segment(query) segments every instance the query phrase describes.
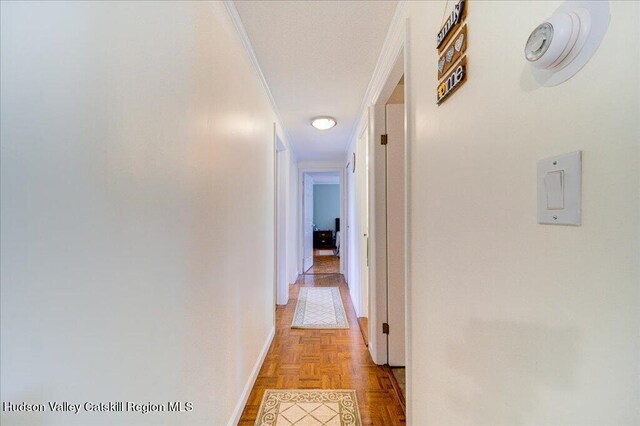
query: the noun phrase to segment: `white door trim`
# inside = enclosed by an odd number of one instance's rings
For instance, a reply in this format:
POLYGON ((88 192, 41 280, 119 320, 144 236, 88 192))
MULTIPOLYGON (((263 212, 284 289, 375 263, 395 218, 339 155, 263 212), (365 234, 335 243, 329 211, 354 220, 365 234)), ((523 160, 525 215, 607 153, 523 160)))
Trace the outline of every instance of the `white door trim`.
MULTIPOLYGON (((411 174, 411 124, 412 116, 410 90, 412 84, 408 66, 411 61, 408 38, 410 30, 410 23, 406 16, 406 1, 400 1, 393 17, 373 74, 361 106, 360 119, 350 138, 351 144, 368 126, 370 133, 373 137, 375 123, 369 120, 370 109, 374 109, 375 105, 384 104, 394 89, 400 76, 404 74, 405 118, 405 231, 405 322, 407 423, 412 424, 412 353, 411 336, 412 330, 411 315, 412 311, 411 294, 411 272, 410 268, 411 250, 411 200, 410 196, 411 174)), ((374 296, 375 270, 371 262, 369 270, 369 285, 370 291, 369 316, 369 348, 374 362, 382 364, 378 353, 383 351, 386 356, 386 340, 377 338, 382 334, 382 330, 376 327, 372 317, 376 315, 374 296), (384 351, 379 350, 382 345, 384 351)), ((370 208, 369 224, 370 250, 370 260, 375 258, 374 226, 370 208)), ((373 191, 371 178, 368 192, 373 191)), ((376 201, 370 198, 368 203, 372 204, 376 201)), ((369 158, 370 166, 374 162, 369 158)), ((370 141, 370 145, 378 141, 370 141)), ((370 149, 369 156, 373 155, 370 149)))
POLYGON ((302 274, 306 273, 313 265, 314 261, 313 250, 313 232, 312 225, 314 218, 314 178, 308 174, 303 173, 302 181, 303 185, 302 214, 302 223, 303 225, 301 230, 302 236, 302 251, 303 255, 302 266, 302 274))
POLYGON ((275 299, 276 304, 283 305, 287 304, 289 292, 288 280, 287 261, 288 244, 286 231, 287 225, 286 221, 287 207, 286 202, 288 190, 288 184, 285 174, 288 170, 285 156, 287 149, 276 129, 276 125, 274 122, 274 139, 275 143, 274 166, 274 258, 275 299))
MULTIPOLYGON (((369 147, 369 242, 370 255, 369 276, 369 333, 370 343, 369 348, 373 361, 377 364, 387 364, 387 337, 382 330, 382 323, 387 322, 386 277, 386 216, 375 213, 384 209, 386 204, 380 204, 375 195, 381 190, 375 186, 385 183, 380 175, 376 175, 375 171, 384 168, 384 152, 380 144, 380 135, 385 132, 385 104, 404 72, 407 58, 404 54, 404 37, 392 55, 387 56, 394 61, 389 63, 385 73, 386 79, 382 81, 383 85, 375 91, 369 111, 368 124, 370 138, 369 147)), ((407 102, 405 98, 405 152, 407 152, 408 135, 407 130, 407 102)), ((408 252, 405 243, 405 271, 407 267, 408 252)), ((405 242, 408 237, 408 226, 405 215, 405 223, 407 227, 405 233, 405 242)), ((405 204, 409 195, 405 184, 405 204)), ((408 327, 408 317, 405 317, 405 332, 408 327)), ((407 182, 407 172, 405 163, 405 182, 407 182)), ((405 77, 405 93, 407 93, 407 82, 405 77)), ((408 353, 408 341, 405 337, 406 348, 408 353)), ((409 294, 405 285, 405 295, 409 294)), ((405 302, 405 312, 409 311, 405 302)), ((407 204, 404 211, 408 211, 407 204)))

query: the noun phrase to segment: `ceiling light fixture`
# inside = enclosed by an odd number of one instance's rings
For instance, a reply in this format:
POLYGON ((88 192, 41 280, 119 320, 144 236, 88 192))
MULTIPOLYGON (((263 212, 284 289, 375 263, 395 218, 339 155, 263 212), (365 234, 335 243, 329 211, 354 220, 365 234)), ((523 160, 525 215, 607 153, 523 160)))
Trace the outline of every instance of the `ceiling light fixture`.
POLYGON ((311 120, 311 125, 317 129, 322 130, 327 130, 333 127, 337 124, 337 122, 334 118, 327 116, 324 116, 320 117, 316 117, 311 120))

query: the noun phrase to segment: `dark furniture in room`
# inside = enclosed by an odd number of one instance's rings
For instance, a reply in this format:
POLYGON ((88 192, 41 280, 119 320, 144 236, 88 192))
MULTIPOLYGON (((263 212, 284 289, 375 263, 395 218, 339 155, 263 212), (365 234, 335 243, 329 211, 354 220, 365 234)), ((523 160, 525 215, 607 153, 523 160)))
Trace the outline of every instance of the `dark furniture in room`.
POLYGON ((321 230, 317 231, 314 231, 313 238, 313 243, 314 249, 333 249, 334 247, 333 235, 333 231, 329 230, 321 230))

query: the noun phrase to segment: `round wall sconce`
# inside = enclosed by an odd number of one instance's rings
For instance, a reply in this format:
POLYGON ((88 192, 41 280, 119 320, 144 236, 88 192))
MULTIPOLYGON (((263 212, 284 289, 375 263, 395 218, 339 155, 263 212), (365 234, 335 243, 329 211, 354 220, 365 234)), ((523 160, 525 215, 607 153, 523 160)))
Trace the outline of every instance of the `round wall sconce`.
POLYGON ((527 41, 525 47, 525 58, 529 62, 533 76, 542 86, 554 86, 562 83, 570 78, 583 68, 598 48, 607 31, 610 18, 608 0, 592 1, 567 1, 560 6, 551 17, 534 29, 527 41))

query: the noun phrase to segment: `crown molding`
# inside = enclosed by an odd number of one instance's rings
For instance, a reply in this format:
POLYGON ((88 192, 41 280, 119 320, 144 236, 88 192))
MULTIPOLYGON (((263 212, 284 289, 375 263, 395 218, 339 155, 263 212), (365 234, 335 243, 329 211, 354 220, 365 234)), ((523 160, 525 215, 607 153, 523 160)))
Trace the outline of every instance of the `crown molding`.
POLYGON ((283 144, 295 154, 295 150, 291 144, 291 138, 288 130, 284 127, 279 110, 256 56, 249 38, 236 7, 234 0, 224 0, 224 5, 229 15, 238 35, 258 77, 276 117, 277 125, 281 130, 280 136, 283 144))
POLYGON ((353 126, 345 148, 345 159, 348 154, 350 148, 358 136, 363 132, 368 120, 368 107, 376 103, 404 45, 406 33, 406 0, 401 0, 398 3, 374 70, 361 104, 358 115, 360 118, 353 126))

